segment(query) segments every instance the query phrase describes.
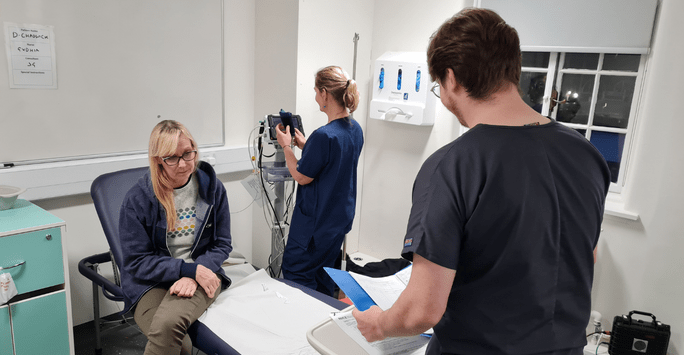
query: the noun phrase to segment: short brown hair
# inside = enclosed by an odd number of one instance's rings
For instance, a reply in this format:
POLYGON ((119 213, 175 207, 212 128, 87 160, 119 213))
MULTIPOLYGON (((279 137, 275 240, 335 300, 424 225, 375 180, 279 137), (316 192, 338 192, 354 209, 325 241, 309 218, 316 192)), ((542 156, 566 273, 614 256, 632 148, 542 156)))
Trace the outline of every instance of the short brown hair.
POLYGON ((473 8, 466 8, 455 15, 444 23, 432 36, 427 52, 429 72, 433 80, 441 82, 446 77, 447 69, 452 69, 457 82, 464 87, 470 97, 479 100, 486 100, 492 95, 504 87, 508 81, 518 87, 521 70, 521 55, 519 38, 516 30, 505 22, 496 12, 487 9, 473 8))

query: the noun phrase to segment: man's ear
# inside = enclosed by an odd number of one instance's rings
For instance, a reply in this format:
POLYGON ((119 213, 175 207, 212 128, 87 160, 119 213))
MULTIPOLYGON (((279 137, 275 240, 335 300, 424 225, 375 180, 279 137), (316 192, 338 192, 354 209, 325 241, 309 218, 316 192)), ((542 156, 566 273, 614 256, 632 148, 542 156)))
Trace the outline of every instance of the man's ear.
POLYGON ((451 68, 447 68, 443 83, 441 83, 441 85, 445 90, 456 91, 460 88, 460 84, 457 82, 454 74, 452 69, 451 68))

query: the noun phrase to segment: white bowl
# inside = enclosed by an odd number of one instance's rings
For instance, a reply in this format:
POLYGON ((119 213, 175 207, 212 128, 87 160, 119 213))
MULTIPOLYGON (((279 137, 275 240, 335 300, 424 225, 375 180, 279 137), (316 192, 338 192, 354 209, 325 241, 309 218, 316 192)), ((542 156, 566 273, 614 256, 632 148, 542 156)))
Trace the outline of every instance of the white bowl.
POLYGON ((26 191, 26 189, 12 186, 0 185, 0 211, 10 209, 14 204, 20 194, 26 191))

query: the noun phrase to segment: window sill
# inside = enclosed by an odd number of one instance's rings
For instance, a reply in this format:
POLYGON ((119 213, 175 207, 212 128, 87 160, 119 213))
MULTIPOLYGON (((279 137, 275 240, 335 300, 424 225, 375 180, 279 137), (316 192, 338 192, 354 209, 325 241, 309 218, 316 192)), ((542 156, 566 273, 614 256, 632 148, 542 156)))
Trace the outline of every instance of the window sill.
POLYGON ((609 192, 606 200, 604 213, 607 215, 613 216, 630 220, 637 220, 639 217, 638 213, 632 212, 625 209, 625 204, 623 198, 621 194, 609 192))

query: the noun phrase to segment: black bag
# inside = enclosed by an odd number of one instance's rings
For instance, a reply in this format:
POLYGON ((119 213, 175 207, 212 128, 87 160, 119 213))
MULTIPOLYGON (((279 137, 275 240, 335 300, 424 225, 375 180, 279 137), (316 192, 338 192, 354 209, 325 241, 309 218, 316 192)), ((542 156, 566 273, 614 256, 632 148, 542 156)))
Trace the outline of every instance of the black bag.
POLYGON ((351 271, 359 274, 371 277, 384 277, 392 275, 403 269, 412 263, 408 260, 399 258, 395 259, 387 259, 377 262, 369 262, 362 266, 355 264, 348 254, 346 255, 347 267, 346 266, 347 271, 351 271))
POLYGON ((609 347, 609 354, 614 355, 666 355, 669 343, 670 333, 670 326, 657 321, 654 314, 634 310, 627 315, 615 316, 612 329, 609 347), (652 322, 648 322, 640 320, 632 319, 632 314, 638 314, 652 317, 652 322))

